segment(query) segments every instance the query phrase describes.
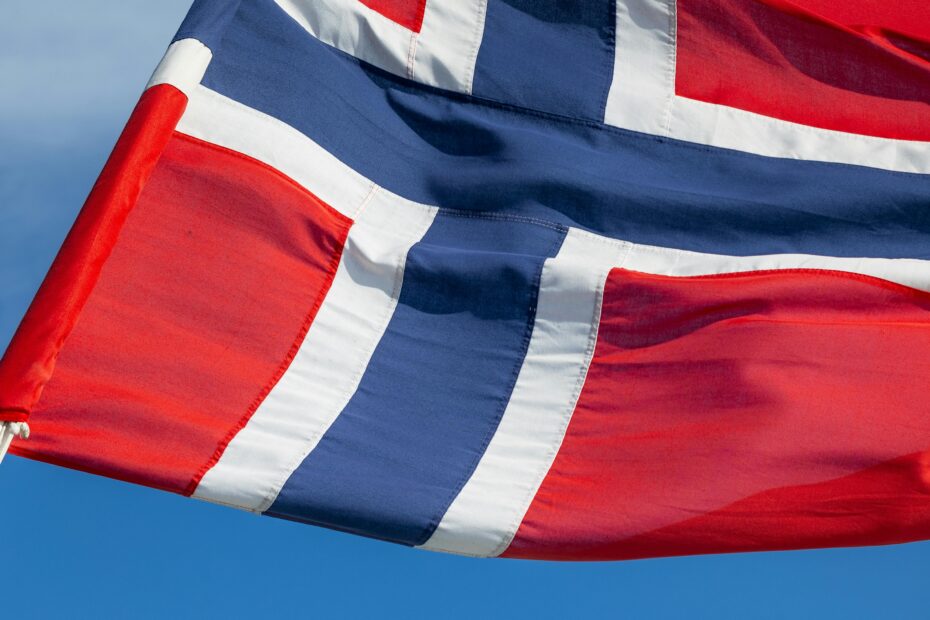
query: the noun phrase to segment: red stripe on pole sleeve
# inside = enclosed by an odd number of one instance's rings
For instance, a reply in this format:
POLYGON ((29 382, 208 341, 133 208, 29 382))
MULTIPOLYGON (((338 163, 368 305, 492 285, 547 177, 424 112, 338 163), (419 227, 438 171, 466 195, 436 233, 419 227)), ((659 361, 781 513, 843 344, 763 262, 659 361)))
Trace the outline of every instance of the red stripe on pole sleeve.
POLYGON ((0 362, 0 420, 23 421, 27 418, 53 371, 59 351, 72 329, 98 279, 102 266, 107 260, 126 219, 146 183, 186 106, 187 97, 172 86, 160 85, 149 89, 143 94, 73 226, 0 362))
POLYGON ((885 3, 863 0, 678 0, 676 91, 680 96, 737 108, 780 119, 833 130, 908 140, 930 140, 930 4, 924 0, 903 0, 885 3))
POLYGON ((61 352, 58 366, 33 414, 31 439, 14 446, 19 455, 189 495, 205 471, 213 464, 290 364, 332 281, 351 222, 276 170, 238 153, 178 134, 171 140, 129 218, 76 327, 61 352))
POLYGON ((587 379, 560 450, 506 555, 513 557, 596 560, 690 553, 792 548, 838 544, 866 544, 922 538, 930 531, 926 450, 930 443, 926 382, 930 367, 930 295, 878 279, 837 272, 799 271, 755 272, 708 277, 677 278, 614 270, 606 283, 600 332, 587 379))
POLYGON ((363 4, 398 24, 412 31, 417 33, 421 30, 427 1, 423 0, 358 0, 363 4))

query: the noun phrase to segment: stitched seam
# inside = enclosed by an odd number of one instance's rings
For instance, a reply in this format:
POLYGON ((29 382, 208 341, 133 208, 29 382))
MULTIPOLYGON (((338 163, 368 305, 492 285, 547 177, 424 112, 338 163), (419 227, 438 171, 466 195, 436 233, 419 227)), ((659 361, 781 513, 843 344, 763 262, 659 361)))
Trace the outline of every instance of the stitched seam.
POLYGON ((567 227, 557 223, 546 220, 526 216, 477 211, 476 212, 453 209, 440 208, 439 213, 446 216, 473 219, 505 221, 530 224, 539 226, 561 232, 567 231, 567 227))
MULTIPOLYGON (((600 235, 582 228, 573 227, 572 230, 575 235, 581 236, 587 241, 593 244, 597 244, 626 250, 628 252, 634 247, 640 248, 649 247, 659 247, 657 246, 643 246, 624 240, 600 235)), ((673 248, 658 248, 675 252, 681 251, 673 248)))
POLYGON ((380 186, 372 182, 368 192, 356 210, 355 215, 356 220, 360 219, 367 210, 373 199, 380 189, 380 186))
POLYGON ((406 75, 410 80, 414 80, 415 76, 415 58, 416 56, 419 38, 419 34, 415 32, 410 35, 410 41, 408 45, 408 50, 406 66, 406 75))
MULTIPOLYGON (((543 258, 535 274, 529 298, 530 304, 527 313, 527 319, 521 344, 520 353, 512 369, 507 391, 499 400, 499 404, 494 423, 487 428, 482 439, 481 448, 474 456, 469 466, 452 491, 446 498, 441 508, 430 520, 415 545, 419 546, 425 544, 438 527, 442 518, 468 481, 473 475, 491 440, 496 433, 511 398, 521 371, 525 364, 535 324, 542 273, 549 258, 543 258)), ((562 235, 556 237, 547 249, 545 256, 550 257, 555 255, 565 239, 564 230, 562 235)))

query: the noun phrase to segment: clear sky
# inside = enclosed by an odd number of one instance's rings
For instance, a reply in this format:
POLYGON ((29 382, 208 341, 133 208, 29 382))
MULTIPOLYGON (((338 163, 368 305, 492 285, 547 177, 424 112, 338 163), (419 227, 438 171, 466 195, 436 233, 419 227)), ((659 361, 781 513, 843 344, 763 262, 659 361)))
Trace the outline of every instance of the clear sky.
MULTIPOLYGON (((11 457, 0 468, 0 618, 201 617, 445 617, 814 617, 930 616, 930 543, 894 547, 696 557, 614 563, 561 564, 504 560, 473 560, 414 550, 222 508, 164 493, 11 457)), ((0 15, 0 348, 5 347, 151 72, 186 11, 190 0, 1 0, 0 15)))

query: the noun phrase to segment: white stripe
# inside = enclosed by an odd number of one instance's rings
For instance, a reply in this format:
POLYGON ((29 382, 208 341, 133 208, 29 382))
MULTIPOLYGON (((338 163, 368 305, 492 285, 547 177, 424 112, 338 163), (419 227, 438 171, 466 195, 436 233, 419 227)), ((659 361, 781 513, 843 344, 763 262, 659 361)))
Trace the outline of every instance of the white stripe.
POLYGON ((430 0, 426 5, 422 27, 419 33, 411 31, 356 0, 276 0, 283 10, 315 37, 328 44, 392 73, 445 89, 470 93, 477 54, 483 34, 487 0, 430 0))
POLYGON ((676 24, 676 0, 626 0, 617 3, 617 38, 614 74, 605 114, 604 123, 637 131, 768 156, 852 164, 904 172, 930 173, 930 145, 926 142, 889 139, 818 128, 782 120, 726 106, 680 97, 675 94, 676 24))
POLYGON ((644 245, 633 245, 628 258, 624 265, 626 269, 652 274, 684 277, 765 270, 800 269, 835 270, 872 276, 921 290, 930 291, 930 261, 914 259, 848 258, 798 254, 781 254, 750 256, 733 256, 701 253, 644 245))
POLYGON ((189 95, 188 105, 177 127, 177 131, 247 155, 278 170, 309 190, 324 202, 348 217, 353 218, 371 189, 371 182, 347 166, 303 134, 281 121, 244 105, 202 86, 198 86, 189 95))
POLYGON ((605 111, 605 123, 651 134, 666 135, 673 96, 676 64, 674 39, 675 23, 675 0, 619 0, 616 4, 616 37, 614 71, 605 111))
POLYGON ((730 107, 703 102, 682 97, 675 97, 670 116, 669 136, 676 138, 724 148, 729 148, 769 156, 853 164, 903 172, 930 173, 930 144, 925 142, 898 140, 827 130, 764 116, 730 107))
POLYGON ((582 386, 596 341, 603 287, 610 268, 620 263, 630 245, 573 230, 568 234, 557 256, 546 261, 542 272, 535 324, 525 360, 502 420, 474 473, 453 502, 432 536, 423 546, 429 549, 478 556, 498 556, 509 544, 558 450, 582 386))
POLYGON ((774 269, 807 269, 838 270, 873 276, 930 292, 930 262, 914 259, 841 258, 795 254, 764 255, 742 257, 710 254, 626 243, 571 229, 557 257, 546 262, 542 277, 536 322, 528 351, 511 399, 500 424, 478 466, 424 547, 429 549, 483 557, 499 555, 508 547, 559 449, 584 380, 596 340, 603 287, 610 269, 616 267, 667 276, 692 276, 774 269))
POLYGON ((436 210, 404 201, 382 190, 376 192, 351 229, 335 279, 298 352, 288 369, 246 425, 233 439, 217 463, 203 478, 194 497, 258 512, 267 511, 290 475, 313 449, 353 395, 368 363, 394 312, 401 286, 407 252, 412 245, 420 240, 432 221, 436 210))
POLYGON ((198 40, 189 38, 174 42, 168 48, 160 63, 147 84, 146 89, 159 84, 170 84, 190 97, 192 90, 199 85, 212 58, 212 52, 198 40))
POLYGON ((477 54, 483 37, 487 4, 487 0, 427 0, 425 18, 413 51, 410 78, 420 82, 471 94, 477 54))

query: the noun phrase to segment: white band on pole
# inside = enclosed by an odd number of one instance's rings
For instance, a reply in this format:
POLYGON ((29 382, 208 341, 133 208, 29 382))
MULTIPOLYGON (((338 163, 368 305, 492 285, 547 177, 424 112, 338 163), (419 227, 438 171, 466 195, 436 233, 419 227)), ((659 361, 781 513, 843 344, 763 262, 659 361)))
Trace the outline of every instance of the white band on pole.
POLYGON ((7 452, 12 441, 16 437, 26 440, 29 436, 30 430, 27 422, 0 422, 0 463, 2 461, 7 452))

